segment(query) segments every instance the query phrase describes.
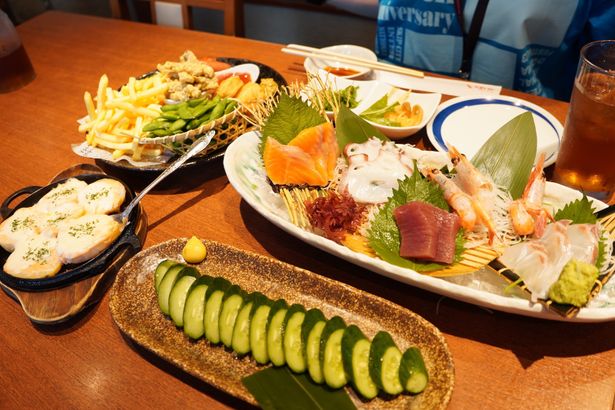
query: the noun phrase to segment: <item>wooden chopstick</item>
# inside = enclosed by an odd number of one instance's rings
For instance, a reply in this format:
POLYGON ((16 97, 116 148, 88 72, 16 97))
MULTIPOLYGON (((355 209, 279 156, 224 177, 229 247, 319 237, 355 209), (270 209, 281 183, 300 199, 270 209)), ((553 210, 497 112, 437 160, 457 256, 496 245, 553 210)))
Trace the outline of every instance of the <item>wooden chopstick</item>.
POLYGON ((390 72, 422 78, 424 77, 424 73, 417 70, 396 66, 389 64, 371 61, 355 57, 333 52, 311 47, 294 44, 290 44, 286 47, 282 48, 282 52, 289 54, 296 55, 308 58, 321 59, 333 59, 340 62, 353 65, 390 72))

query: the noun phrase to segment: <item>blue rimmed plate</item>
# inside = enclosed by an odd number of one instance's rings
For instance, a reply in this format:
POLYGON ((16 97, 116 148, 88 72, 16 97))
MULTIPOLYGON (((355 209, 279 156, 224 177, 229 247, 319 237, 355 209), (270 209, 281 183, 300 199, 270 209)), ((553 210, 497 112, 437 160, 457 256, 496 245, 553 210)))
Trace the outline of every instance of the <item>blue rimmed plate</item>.
POLYGON ((494 132, 515 116, 528 111, 533 114, 537 133, 537 156, 544 151, 546 155, 545 165, 552 165, 556 160, 563 132, 563 126, 555 117, 541 107, 522 99, 505 96, 490 96, 488 97, 460 97, 449 100, 440 105, 434 116, 428 125, 427 132, 431 142, 437 150, 447 152, 446 144, 453 145, 461 152, 471 158, 494 132))

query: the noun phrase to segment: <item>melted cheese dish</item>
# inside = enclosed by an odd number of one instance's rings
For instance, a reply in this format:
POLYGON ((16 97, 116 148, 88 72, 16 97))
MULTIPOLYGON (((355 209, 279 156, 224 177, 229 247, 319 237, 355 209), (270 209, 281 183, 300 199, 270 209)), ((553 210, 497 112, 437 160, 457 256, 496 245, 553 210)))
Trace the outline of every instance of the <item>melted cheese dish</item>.
POLYGON ((126 195, 126 189, 121 182, 108 178, 98 180, 90 184, 75 178, 71 178, 46 193, 33 207, 16 209, 15 213, 0 224, 0 246, 11 253, 3 268, 6 273, 17 277, 32 279, 53 276, 61 270, 62 264, 74 264, 86 261, 94 257, 104 250, 120 235, 122 226, 108 215, 119 211, 126 195))
POLYGON ((85 182, 74 178, 70 178, 64 183, 58 185, 42 197, 35 206, 36 208, 42 212, 52 212, 57 207, 65 203, 70 203, 68 202, 77 203, 78 201, 78 192, 89 185, 85 182))
POLYGON ((21 208, 15 211, 13 215, 5 220, 0 225, 0 245, 9 252, 13 252, 17 244, 22 241, 37 235, 41 232, 40 221, 39 223, 40 213, 33 207, 21 208))
POLYGON ((61 269, 62 265, 56 251, 56 239, 40 235, 28 239, 19 243, 8 258, 3 268, 6 273, 16 277, 28 279, 37 279, 55 275, 61 269))
POLYGON ((121 231, 121 225, 108 215, 86 215, 79 218, 67 221, 61 225, 58 233, 56 250, 61 262, 69 264, 80 263, 91 259, 109 246, 119 235, 121 231))
POLYGON ((111 214, 119 211, 120 207, 124 200, 126 192, 123 184, 115 180, 106 178, 96 181, 90 184, 86 187, 78 192, 78 200, 88 214, 111 214))

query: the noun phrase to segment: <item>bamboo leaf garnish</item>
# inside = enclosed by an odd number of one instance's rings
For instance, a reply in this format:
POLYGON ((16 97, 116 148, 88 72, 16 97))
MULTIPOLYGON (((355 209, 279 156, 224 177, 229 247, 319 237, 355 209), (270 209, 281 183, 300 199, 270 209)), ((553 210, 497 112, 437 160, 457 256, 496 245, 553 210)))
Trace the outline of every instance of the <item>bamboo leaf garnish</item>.
POLYGON ((535 125, 531 112, 526 112, 515 117, 498 129, 483 145, 472 159, 472 163, 483 172, 491 176, 495 183, 508 189, 514 199, 519 198, 522 194, 529 177, 536 156, 537 146, 537 139, 535 125))
POLYGON ((346 145, 350 143, 361 143, 365 142, 371 138, 376 137, 384 141, 388 141, 389 140, 383 133, 354 113, 348 108, 341 104, 336 120, 336 135, 340 150, 343 151, 346 145))
POLYGON ((357 409, 344 389, 333 390, 315 383, 305 374, 294 374, 286 366, 267 368, 242 379, 242 382, 264 410, 296 409, 347 410, 357 409))

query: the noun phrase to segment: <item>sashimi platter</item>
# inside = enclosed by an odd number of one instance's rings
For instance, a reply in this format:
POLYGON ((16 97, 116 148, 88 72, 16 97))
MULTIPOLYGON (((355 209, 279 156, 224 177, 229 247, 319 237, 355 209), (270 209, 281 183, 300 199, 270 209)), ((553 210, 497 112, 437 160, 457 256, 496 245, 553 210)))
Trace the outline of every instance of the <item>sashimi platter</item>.
MULTIPOLYGON (((543 171, 545 154, 537 149, 536 132, 531 114, 521 114, 502 126, 471 159, 450 144, 447 152, 425 151, 411 145, 392 141, 369 121, 352 111, 344 102, 344 92, 326 91, 309 81, 307 85, 286 87, 267 100, 251 108, 250 117, 257 129, 232 142, 225 156, 224 167, 231 184, 250 205, 272 223, 309 244, 377 273, 449 297, 492 309, 553 320, 593 322, 615 320, 615 284, 608 282, 615 268, 613 253, 613 233, 615 221, 604 203, 587 197, 582 193, 547 181, 543 171)), ((412 93, 406 100, 413 103, 412 93)))

